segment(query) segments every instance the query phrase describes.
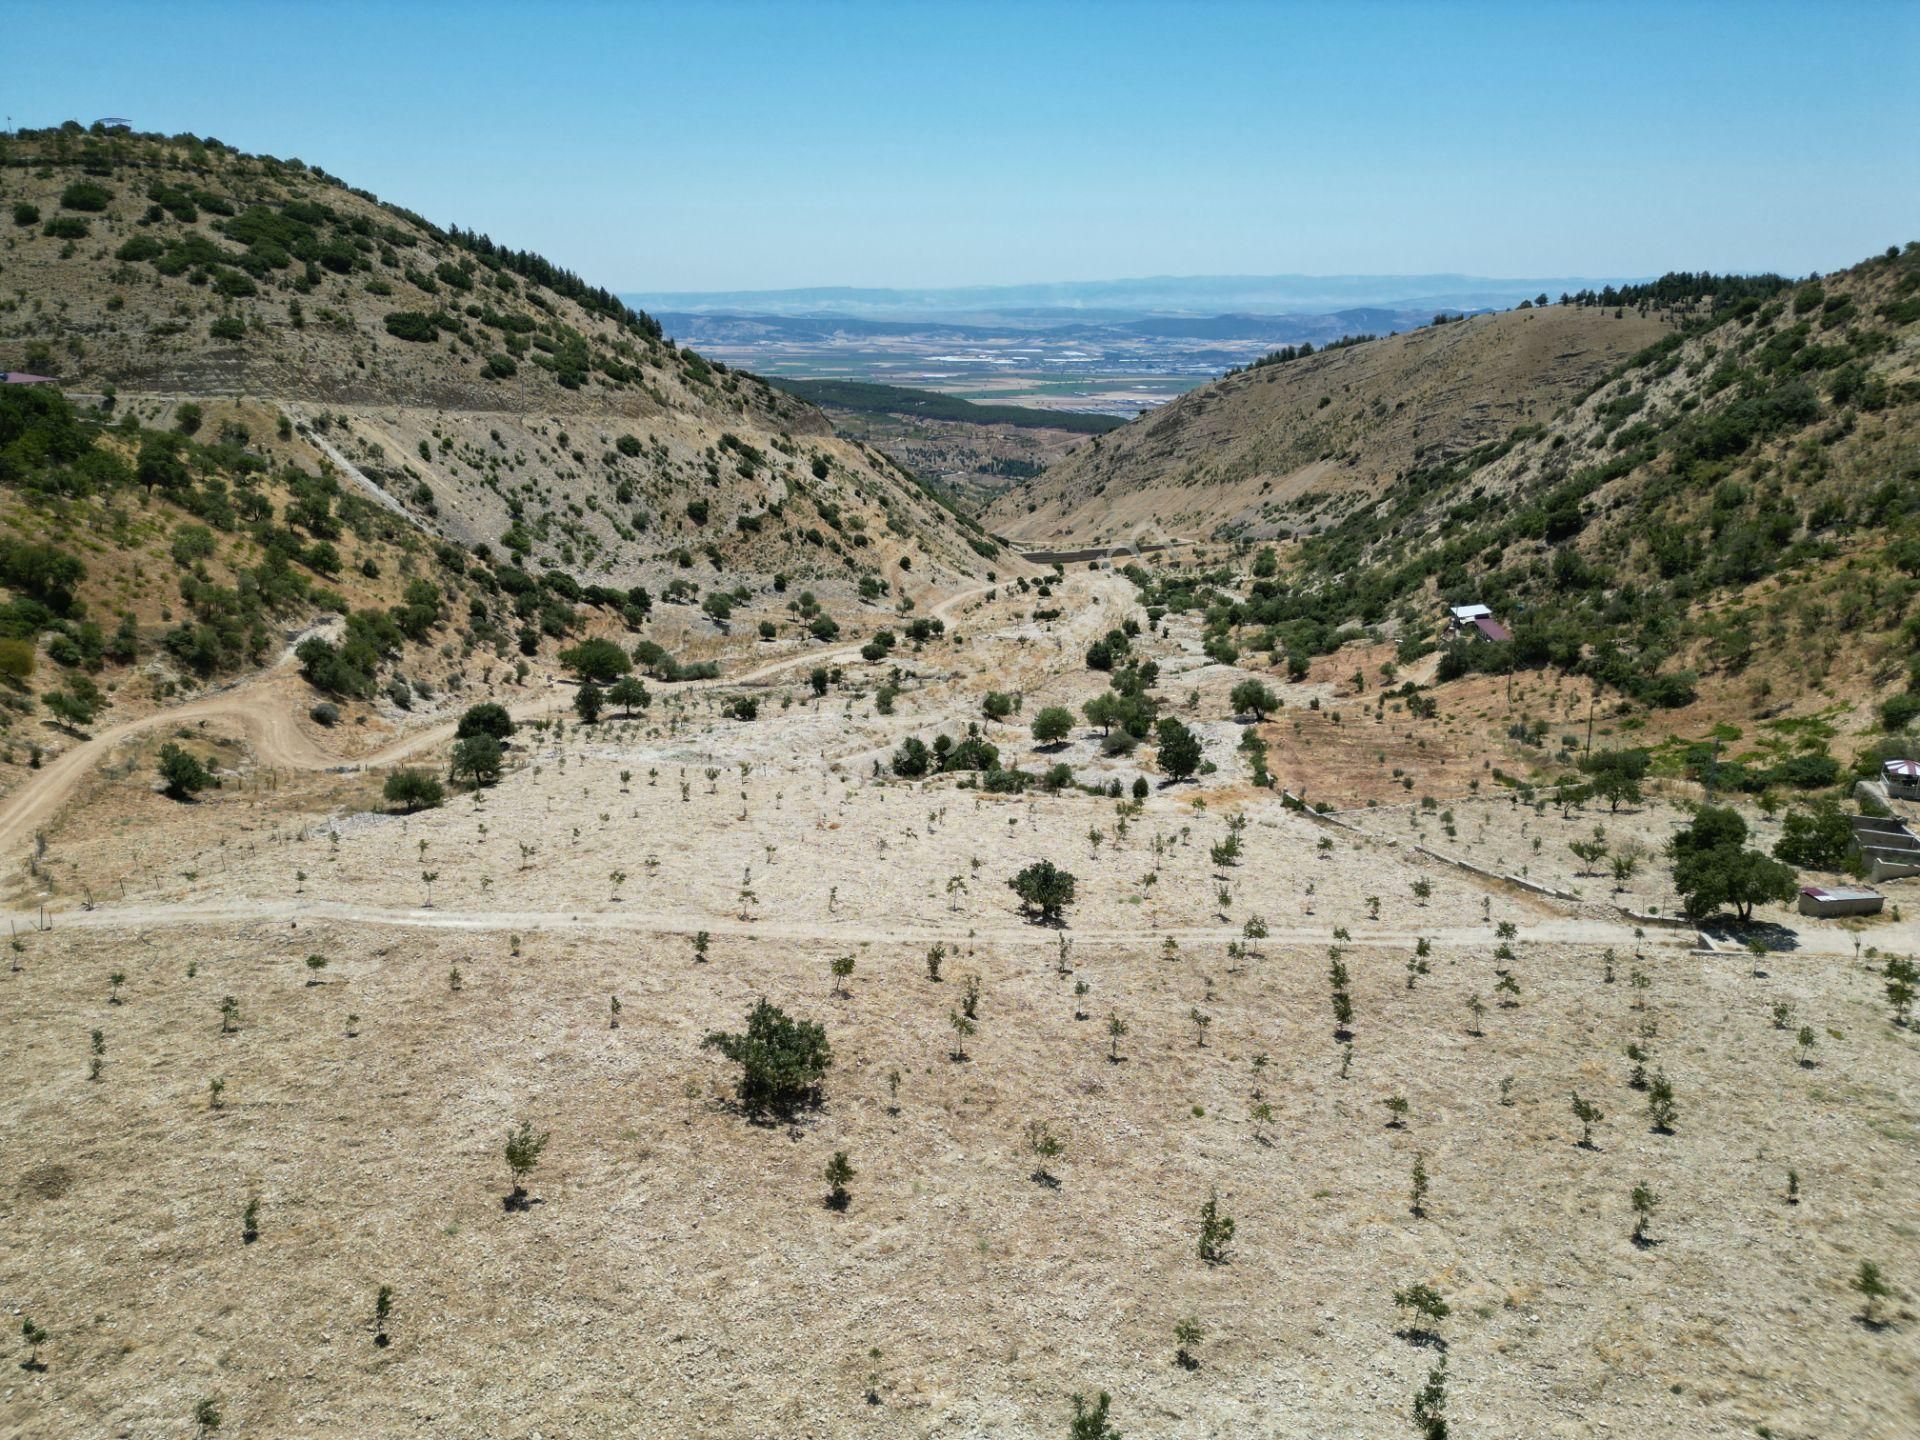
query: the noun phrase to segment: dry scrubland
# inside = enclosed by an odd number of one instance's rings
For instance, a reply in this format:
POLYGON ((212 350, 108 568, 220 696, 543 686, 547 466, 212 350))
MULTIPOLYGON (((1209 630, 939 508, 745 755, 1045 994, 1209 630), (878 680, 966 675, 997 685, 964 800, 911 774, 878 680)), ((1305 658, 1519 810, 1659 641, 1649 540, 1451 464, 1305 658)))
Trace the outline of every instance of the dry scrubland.
MULTIPOLYGON (((890 718, 857 691, 885 672, 848 662, 849 689, 815 703, 796 672, 762 681, 757 722, 719 719, 715 692, 683 691, 632 721, 520 734, 500 785, 409 818, 375 813, 378 774, 259 771, 242 731, 218 754, 234 778, 190 808, 151 792, 150 737, 130 742, 48 830, 54 928, 26 934, 0 978, 0 1296, 52 1333, 36 1368, 0 1380, 0 1431, 42 1436, 188 1436, 203 1397, 242 1435, 1065 1435, 1073 1392, 1106 1389, 1126 1435, 1411 1435, 1410 1400, 1444 1350, 1410 1335, 1392 1291, 1429 1282, 1453 1307, 1441 1325, 1456 1435, 1908 1436, 1919 1426, 1920 1078, 1912 1032, 1891 1025, 1879 979, 1839 926, 1800 921, 1799 946, 1763 960, 1690 949, 1691 932, 1635 932, 1564 849, 1595 822, 1654 847, 1678 814, 1666 803, 1567 820, 1434 784, 1460 834, 1450 846, 1436 808, 1417 838, 1584 890, 1578 905, 1523 895, 1409 853, 1407 809, 1352 810, 1366 835, 1326 827, 1247 786, 1224 696, 1237 672, 1206 662, 1189 621, 1154 642, 1167 702, 1201 731, 1217 774, 1154 793, 1123 829, 1113 801, 1086 795, 1001 797, 870 774, 905 734, 957 733, 987 688, 1021 689, 1026 713, 1097 692, 1078 655, 1130 602, 1117 578, 1075 574, 1052 631, 1006 594, 948 617, 964 640, 897 657, 913 675, 890 718), (820 1106, 789 1125, 754 1125, 733 1104, 735 1069, 698 1043, 763 997, 825 1025, 836 1056, 820 1106), (1024 923, 1004 880, 1044 856, 1081 878, 1063 932, 1024 923), (523 1210, 507 1210, 502 1140, 522 1118, 553 1134, 523 1210), (1672 1134, 1653 1131, 1624 1050, 1645 1045, 1679 1106, 1672 1134), (1334 1035, 1327 971, 1337 926, 1353 984, 1351 1061, 1334 1035), (1196 1254, 1199 1208, 1213 1190, 1238 1227, 1223 1265, 1196 1254), (1872 1327, 1847 1282, 1872 1258, 1900 1292, 1872 1327), (1023 1133, 1039 1119, 1066 1145, 1040 1184, 1023 1133), (854 1165, 849 1207, 829 1209, 822 1169, 837 1149, 854 1165), (1631 1191, 1659 1193, 1646 1246, 1632 1242, 1631 1191), (978 1029, 951 1058, 968 979, 978 977, 978 1029), (1585 1150, 1569 1101, 1575 1090, 1605 1112, 1585 1150), (1237 865, 1212 859, 1234 813, 1248 818, 1237 865), (391 1345, 374 1344, 375 1292, 392 1286, 391 1345), (1205 1332, 1180 1367, 1172 1327, 1191 1316, 1205 1332), (1423 1216, 1408 1208, 1416 1156, 1432 1178, 1423 1216), (1428 972, 1407 986, 1417 936, 1433 940, 1428 972), (852 954, 854 972, 836 995, 830 960, 852 954), (1254 914, 1270 936, 1230 954, 1254 914)), ((1103 761, 1084 726, 1059 755, 1088 777, 1151 775, 1150 751, 1103 761)), ((1313 678, 1263 730, 1313 775, 1315 725, 1290 728, 1313 678)), ((1052 763, 1016 725, 985 727, 1008 761, 1052 763)), ((1455 733, 1460 778, 1516 757, 1455 733)), ((1655 863, 1622 900, 1671 906, 1655 863)), ((1914 948, 1904 921, 1862 930, 1864 945, 1914 948)))
POLYGON ((1620 361, 1666 332, 1659 319, 1559 306, 1502 313, 1401 334, 1377 344, 1328 349, 1293 366, 1250 368, 1177 398, 1137 424, 1081 445, 1035 480, 1011 490, 987 511, 987 521, 997 532, 1033 544, 1123 543, 1139 533, 1273 535, 1364 499, 1422 458, 1467 450, 1522 424, 1541 421, 1620 361))

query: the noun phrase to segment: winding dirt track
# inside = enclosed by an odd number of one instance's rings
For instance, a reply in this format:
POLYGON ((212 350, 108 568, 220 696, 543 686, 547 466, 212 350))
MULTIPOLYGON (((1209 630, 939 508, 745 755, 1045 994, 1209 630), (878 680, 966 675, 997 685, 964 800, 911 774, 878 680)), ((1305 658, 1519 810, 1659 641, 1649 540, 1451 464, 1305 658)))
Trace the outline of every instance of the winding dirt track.
MULTIPOLYGON (((294 660, 291 647, 273 667, 229 687, 150 715, 106 727, 43 765, 0 804, 0 856, 20 853, 66 804, 88 773, 122 743, 151 730, 218 719, 241 727, 259 765, 319 771, 343 765, 388 765, 442 745, 453 737, 457 721, 449 721, 407 732, 372 750, 353 756, 332 753, 317 745, 293 718, 307 694, 296 689, 290 673, 294 660)), ((734 675, 674 685, 674 692, 751 685, 797 667, 857 659, 857 648, 792 655, 734 675)), ((957 592, 932 608, 929 615, 946 621, 954 610, 992 588, 984 584, 957 592)), ((509 706, 516 719, 527 719, 558 707, 549 693, 509 706)))

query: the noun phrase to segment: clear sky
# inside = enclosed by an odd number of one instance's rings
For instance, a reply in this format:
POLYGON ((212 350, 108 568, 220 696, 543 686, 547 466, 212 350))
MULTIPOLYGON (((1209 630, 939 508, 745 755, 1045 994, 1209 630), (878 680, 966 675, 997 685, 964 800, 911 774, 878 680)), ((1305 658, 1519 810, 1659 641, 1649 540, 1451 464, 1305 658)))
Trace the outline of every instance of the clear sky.
POLYGON ((20 127, 120 114, 140 129, 208 134, 246 150, 299 157, 398 203, 542 253, 615 290, 947 285, 1187 274, 1463 272, 1482 275, 1645 274, 1676 268, 1827 270, 1920 235, 1920 0, 1885 3, 1329 3, 834 3, 427 3, 12 0, 0 25, 0 102, 20 127))

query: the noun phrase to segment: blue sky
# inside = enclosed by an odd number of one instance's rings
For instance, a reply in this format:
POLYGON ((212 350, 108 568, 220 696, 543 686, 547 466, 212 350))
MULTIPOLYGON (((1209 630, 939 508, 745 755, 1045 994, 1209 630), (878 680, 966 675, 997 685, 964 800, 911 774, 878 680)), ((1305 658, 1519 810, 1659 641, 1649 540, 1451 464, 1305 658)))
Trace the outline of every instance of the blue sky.
POLYGON ((1920 3, 1350 4, 765 4, 227 3, 14 2, 4 25, 4 106, 17 126, 124 114, 139 128, 213 135, 240 148, 302 158, 439 221, 471 225, 623 290, 983 284, 1164 274, 1461 272, 1488 275, 1643 274, 1672 268, 1831 269, 1920 233, 1920 3))

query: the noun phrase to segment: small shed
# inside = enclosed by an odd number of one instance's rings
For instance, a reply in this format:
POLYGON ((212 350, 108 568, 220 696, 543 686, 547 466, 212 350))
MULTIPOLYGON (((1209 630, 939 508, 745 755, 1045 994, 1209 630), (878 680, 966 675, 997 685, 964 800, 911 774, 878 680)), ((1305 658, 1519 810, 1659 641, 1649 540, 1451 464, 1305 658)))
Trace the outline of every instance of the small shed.
POLYGON ((1505 642, 1511 639, 1510 632, 1495 619, 1490 608, 1483 604, 1474 603, 1449 607, 1450 613, 1449 632, 1456 634, 1463 634, 1496 642, 1505 642))
POLYGON ((1807 886, 1801 888, 1798 903, 1799 914, 1823 918, 1877 914, 1883 908, 1884 898, 1879 892, 1865 887, 1835 887, 1807 886))
POLYGON ((1909 759, 1886 760, 1883 764, 1883 780, 1890 795, 1899 798, 1920 800, 1920 762, 1909 759))

